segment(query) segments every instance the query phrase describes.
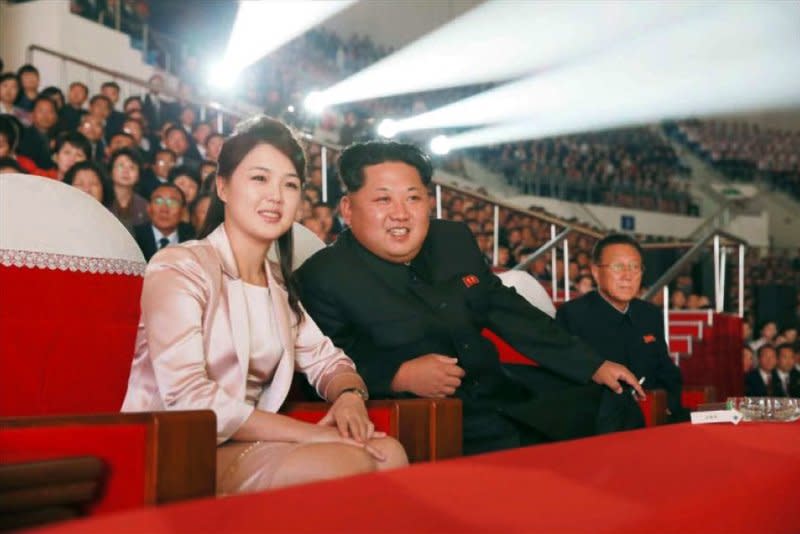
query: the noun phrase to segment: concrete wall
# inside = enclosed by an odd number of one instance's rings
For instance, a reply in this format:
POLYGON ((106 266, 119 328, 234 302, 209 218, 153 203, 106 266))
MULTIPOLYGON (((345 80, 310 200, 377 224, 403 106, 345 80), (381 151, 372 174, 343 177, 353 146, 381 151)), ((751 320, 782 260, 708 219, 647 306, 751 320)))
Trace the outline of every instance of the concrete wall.
MULTIPOLYGON (((68 1, 54 0, 36 0, 18 4, 0 3, 0 55, 6 63, 6 70, 15 70, 27 61, 28 46, 35 44, 61 52, 107 69, 124 72, 129 75, 146 80, 155 70, 143 61, 141 52, 131 47, 130 40, 127 35, 70 13, 68 1)), ((61 60, 43 52, 34 52, 32 59, 33 64, 40 70, 42 86, 55 85, 65 90, 71 81, 82 81, 88 85, 92 94, 98 90, 101 83, 110 79, 110 76, 61 60)), ((138 94, 142 91, 137 85, 119 81, 123 98, 131 94, 138 94)))
POLYGON ((387 46, 401 47, 411 41, 429 32, 483 2, 483 0, 406 0, 400 1, 378 0, 370 0, 357 3, 333 17, 322 26, 335 31, 346 39, 354 33, 370 36, 375 43, 387 46))

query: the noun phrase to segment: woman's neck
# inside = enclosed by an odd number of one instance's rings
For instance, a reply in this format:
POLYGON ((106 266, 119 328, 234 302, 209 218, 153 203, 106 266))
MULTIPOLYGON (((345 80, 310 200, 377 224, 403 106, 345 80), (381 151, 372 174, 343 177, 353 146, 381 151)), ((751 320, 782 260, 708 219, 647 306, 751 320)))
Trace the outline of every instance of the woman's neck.
POLYGON ((129 205, 133 196, 133 189, 128 187, 116 186, 115 184, 114 189, 116 199, 121 208, 125 208, 129 205))
POLYGON ((226 221, 224 225, 238 269, 240 277, 244 282, 255 285, 266 286, 268 285, 264 264, 271 242, 267 242, 256 240, 246 234, 226 221))

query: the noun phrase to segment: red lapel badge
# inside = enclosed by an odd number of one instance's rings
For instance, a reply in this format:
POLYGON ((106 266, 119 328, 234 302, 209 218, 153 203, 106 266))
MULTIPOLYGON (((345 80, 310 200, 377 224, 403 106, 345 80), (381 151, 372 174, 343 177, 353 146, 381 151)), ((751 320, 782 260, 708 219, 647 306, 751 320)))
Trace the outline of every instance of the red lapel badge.
POLYGON ((650 334, 648 334, 643 336, 643 342, 647 344, 655 342, 656 340, 655 336, 650 334))
POLYGON ((462 280, 464 284, 467 288, 469 288, 479 283, 479 278, 475 275, 467 275, 462 278, 462 280))

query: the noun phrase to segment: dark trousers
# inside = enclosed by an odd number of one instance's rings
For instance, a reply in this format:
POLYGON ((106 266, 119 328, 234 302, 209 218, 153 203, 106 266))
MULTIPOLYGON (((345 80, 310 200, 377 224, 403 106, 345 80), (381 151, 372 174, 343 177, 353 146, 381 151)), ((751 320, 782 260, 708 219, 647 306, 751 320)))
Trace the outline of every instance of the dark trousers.
POLYGON ((579 385, 538 368, 527 366, 505 366, 510 380, 504 387, 504 391, 498 391, 490 397, 472 398, 468 395, 464 399, 463 442, 464 454, 474 454, 537 444, 591 436, 611 432, 644 427, 644 419, 637 402, 627 390, 619 395, 599 384, 579 385))

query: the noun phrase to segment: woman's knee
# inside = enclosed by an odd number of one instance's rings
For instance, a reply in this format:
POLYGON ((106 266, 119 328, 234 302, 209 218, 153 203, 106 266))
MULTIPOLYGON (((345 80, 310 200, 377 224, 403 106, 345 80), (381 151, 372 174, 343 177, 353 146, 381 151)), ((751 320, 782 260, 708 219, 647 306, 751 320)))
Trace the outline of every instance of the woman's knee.
POLYGON ((382 438, 370 440, 370 445, 379 450, 383 455, 385 459, 377 462, 377 468, 380 470, 392 469, 407 466, 408 462, 407 455, 402 445, 399 441, 390 437, 382 438))

